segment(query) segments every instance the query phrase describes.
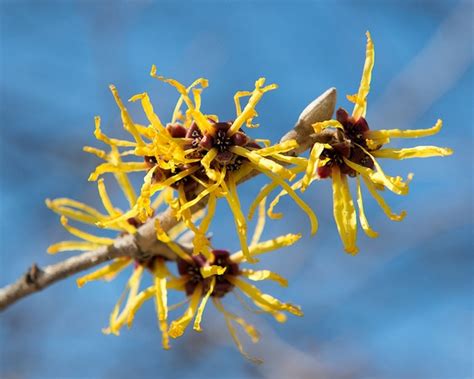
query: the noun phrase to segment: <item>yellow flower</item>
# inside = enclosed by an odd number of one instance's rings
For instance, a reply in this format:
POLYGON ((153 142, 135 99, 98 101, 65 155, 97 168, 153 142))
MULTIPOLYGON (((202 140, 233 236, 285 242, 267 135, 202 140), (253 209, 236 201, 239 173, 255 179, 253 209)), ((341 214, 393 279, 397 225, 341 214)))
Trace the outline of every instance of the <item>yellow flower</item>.
MULTIPOLYGON (((47 206, 55 212, 61 215, 61 222, 68 232, 81 240, 64 241, 51 245, 48 249, 49 253, 53 254, 63 251, 83 250, 85 251, 97 249, 114 243, 113 239, 100 236, 86 232, 69 224, 68 219, 94 226, 105 225, 107 229, 123 234, 134 234, 141 223, 137 218, 131 218, 123 219, 122 216, 127 213, 113 206, 107 192, 103 179, 98 179, 98 189, 101 200, 106 213, 101 212, 96 209, 81 202, 65 198, 61 198, 53 200, 46 200, 47 206)), ((103 332, 107 334, 112 333, 118 335, 120 329, 126 322, 132 305, 135 301, 138 293, 144 270, 147 269, 151 272, 155 282, 160 282, 162 275, 168 275, 163 258, 157 257, 144 260, 135 260, 130 257, 120 257, 114 259, 108 264, 88 274, 77 279, 77 285, 81 287, 91 281, 102 279, 108 281, 112 280, 122 271, 133 265, 131 276, 128 281, 124 292, 115 306, 110 316, 109 325, 103 332), (125 306, 121 306, 127 296, 125 306)), ((112 147, 110 153, 86 146, 85 151, 95 154, 106 161, 105 165, 110 168, 119 167, 123 164, 118 153, 116 141, 111 140, 103 135, 99 134, 101 139, 112 147)), ((126 173, 118 170, 113 172, 119 185, 128 201, 130 207, 136 203, 136 195, 126 173)), ((175 239, 187 230, 183 224, 178 224, 168 232, 175 239)), ((157 209, 163 204, 164 196, 158 196, 151 205, 152 209, 157 209)), ((202 212, 198 212, 191 221, 195 221, 202 216, 202 212)), ((99 125, 95 134, 101 133, 99 125)), ((166 195, 167 190, 162 194, 166 195)))
MULTIPOLYGON (((138 293, 129 308, 128 321, 129 327, 137 311, 147 299, 154 298, 157 309, 158 321, 163 338, 163 346, 169 349, 169 337, 176 338, 182 336, 189 325, 193 322, 193 330, 201 331, 201 322, 204 310, 210 298, 219 312, 223 314, 229 332, 239 351, 247 358, 255 362, 261 361, 251 357, 245 352, 237 334, 234 323, 241 326, 255 344, 259 341, 259 332, 242 318, 226 310, 222 304, 221 300, 225 295, 238 289, 255 304, 257 313, 269 313, 279 322, 285 322, 286 318, 284 311, 302 317, 301 309, 297 306, 282 302, 271 296, 262 292, 243 278, 253 281, 272 280, 285 287, 287 283, 286 279, 275 273, 268 270, 257 270, 240 268, 240 264, 246 261, 244 254, 240 251, 230 255, 228 251, 212 249, 208 258, 202 255, 191 255, 182 250, 175 244, 173 248, 179 257, 177 261, 177 268, 179 277, 174 277, 166 268, 164 261, 158 261, 154 269, 155 279, 153 285, 138 293), (168 319, 167 292, 168 288, 183 291, 187 295, 189 304, 181 317, 173 321, 168 328, 168 319)), ((259 242, 265 222, 265 204, 260 205, 259 219, 249 249, 251 255, 263 254, 294 243, 302 236, 290 234, 267 241, 259 242)), ((157 238, 164 242, 168 242, 172 239, 163 231, 157 222, 157 238)), ((242 297, 236 294, 242 302, 242 297)))
MULTIPOLYGON (((46 205, 61 216, 61 222, 65 229, 73 235, 81 239, 83 241, 63 241, 50 246, 47 251, 52 254, 62 251, 80 250, 84 251, 96 249, 113 243, 114 239, 94 235, 69 225, 69 219, 85 224, 103 227, 107 229, 127 234, 134 234, 137 227, 143 223, 135 217, 125 217, 128 213, 121 210, 113 205, 107 192, 103 178, 97 181, 100 198, 106 213, 101 212, 90 206, 78 201, 66 198, 61 198, 52 200, 46 199, 46 205)), ((136 205, 137 196, 128 176, 127 172, 136 171, 138 166, 136 162, 124 163, 120 157, 130 154, 126 152, 120 153, 118 147, 127 144, 123 141, 108 138, 100 129, 100 119, 96 117, 96 127, 95 134, 97 138, 110 146, 110 152, 91 147, 84 147, 84 151, 94 154, 106 162, 99 165, 90 176, 93 180, 97 180, 99 175, 104 172, 113 172, 116 180, 128 203, 129 209, 136 205)), ((158 196, 150 206, 154 211, 163 203, 164 196, 158 196)), ((145 170, 146 166, 140 169, 145 170)), ((139 164, 145 166, 143 162, 139 164)))
POLYGON ((297 184, 303 192, 313 180, 331 177, 333 186, 334 218, 346 251, 355 255, 358 251, 356 242, 357 230, 357 221, 355 205, 350 192, 347 176, 356 177, 357 187, 357 204, 359 211, 359 222, 364 232, 370 237, 377 237, 377 233, 370 227, 364 212, 360 179, 364 182, 370 193, 391 220, 398 221, 403 219, 406 213, 395 214, 386 203, 379 192, 386 188, 396 194, 405 196, 408 192, 408 184, 413 174, 408 175, 408 180, 404 181, 400 176, 394 177, 385 174, 376 158, 405 159, 452 155, 452 149, 430 146, 422 146, 400 149, 384 148, 383 145, 390 142, 390 138, 415 138, 429 136, 437 133, 441 129, 442 121, 438 120, 435 126, 429 129, 413 130, 370 130, 365 118, 367 107, 367 97, 369 93, 372 71, 374 64, 374 46, 369 32, 367 32, 366 58, 361 81, 358 93, 347 98, 355 104, 351 115, 341 108, 336 113, 336 119, 317 123, 313 125, 314 130, 324 138, 324 143, 317 143, 312 149, 304 177, 297 184))
MULTIPOLYGON (((86 224, 95 226, 108 221, 107 229, 116 231, 122 233, 128 233, 133 234, 136 230, 137 221, 132 219, 128 221, 121 220, 110 222, 111 219, 115 219, 124 213, 113 206, 107 193, 103 179, 98 180, 98 191, 107 214, 101 212, 92 207, 81 202, 65 198, 60 198, 52 200, 46 199, 46 205, 53 211, 61 215, 61 223, 66 230, 71 234, 81 239, 81 241, 64 241, 51 245, 48 249, 48 253, 53 254, 63 251, 72 251, 77 250, 84 251, 93 250, 105 246, 113 244, 114 239, 98 236, 69 225, 69 219, 86 224)), ((128 190, 124 187, 124 191, 128 190)))
MULTIPOLYGON (((275 84, 265 86, 265 78, 256 80, 254 91, 240 91, 235 94, 236 119, 232 121, 221 122, 216 115, 205 114, 201 112, 201 92, 208 84, 207 80, 200 78, 187 87, 175 80, 158 76, 154 65, 151 71, 152 76, 173 86, 180 95, 170 124, 165 127, 155 113, 147 94, 143 93, 132 97, 131 101, 140 100, 150 124, 148 128, 138 126, 134 124, 122 103, 117 101, 122 112, 124 124, 135 125, 136 132, 140 138, 136 137, 134 154, 143 156, 149 169, 144 179, 140 195, 134 207, 126 214, 122 215, 121 219, 137 216, 141 221, 151 216, 150 197, 159 192, 171 187, 177 190, 176 215, 186 223, 196 234, 195 243, 195 253, 209 254, 203 235, 190 224, 191 208, 206 197, 210 211, 207 219, 211 220, 216 199, 224 197, 233 213, 237 232, 242 248, 243 253, 251 262, 247 238, 247 222, 241 207, 237 190, 237 183, 254 171, 261 172, 271 179, 271 183, 253 206, 253 210, 274 188, 283 187, 308 215, 312 226, 311 231, 315 234, 317 227, 317 219, 310 207, 306 205, 287 182, 293 179, 304 162, 302 159, 284 155, 298 146, 296 141, 292 140, 270 146, 266 140, 264 148, 259 144, 260 140, 252 140, 242 129, 244 124, 250 128, 259 126, 252 123, 257 114, 255 108, 265 93, 276 88, 275 84), (239 100, 243 97, 249 97, 247 104, 242 108, 239 100), (186 105, 186 111, 181 111, 182 105, 186 105), (199 185, 201 190, 194 194, 199 185), (296 165, 289 168, 285 165, 296 165)), ((131 131, 132 127, 128 125, 127 130, 131 131)))

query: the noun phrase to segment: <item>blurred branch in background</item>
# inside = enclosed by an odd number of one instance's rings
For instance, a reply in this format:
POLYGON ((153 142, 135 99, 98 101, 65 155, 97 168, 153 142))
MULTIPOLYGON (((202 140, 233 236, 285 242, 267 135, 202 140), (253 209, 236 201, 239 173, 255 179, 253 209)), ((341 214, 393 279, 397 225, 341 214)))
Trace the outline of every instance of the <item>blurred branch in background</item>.
POLYGON ((380 98, 372 114, 372 124, 382 126, 387 129, 403 127, 407 128, 436 101, 456 83, 472 64, 474 56, 474 52, 472 44, 472 3, 468 1, 461 3, 444 21, 429 42, 412 61, 388 86, 385 92, 380 98), (471 38, 463 38, 470 35, 471 38))

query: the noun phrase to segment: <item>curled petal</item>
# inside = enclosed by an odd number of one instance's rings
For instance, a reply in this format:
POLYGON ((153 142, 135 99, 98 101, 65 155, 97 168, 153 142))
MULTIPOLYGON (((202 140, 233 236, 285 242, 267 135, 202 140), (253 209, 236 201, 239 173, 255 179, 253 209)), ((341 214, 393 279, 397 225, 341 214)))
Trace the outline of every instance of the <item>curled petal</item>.
POLYGON ((114 85, 110 85, 109 87, 120 110, 123 124, 124 128, 133 136, 139 147, 145 144, 131 117, 119 96, 116 88, 114 85))
POLYGON ((177 254, 180 258, 189 262, 191 261, 191 259, 189 255, 177 244, 171 240, 171 239, 168 235, 163 229, 161 225, 159 218, 155 219, 155 227, 157 239, 162 242, 167 244, 173 252, 177 254))
POLYGON ((312 124, 313 130, 317 133, 321 133, 324 129, 331 128, 337 128, 343 130, 345 130, 343 126, 339 121, 331 119, 332 120, 321 121, 323 122, 317 122, 314 124, 312 124))
POLYGON ((211 276, 219 275, 223 275, 228 267, 223 267, 216 265, 208 265, 210 266, 205 266, 200 268, 200 273, 203 278, 207 278, 211 276))
POLYGON ((265 92, 278 88, 275 84, 273 84, 263 87, 265 82, 265 78, 259 78, 255 83, 255 88, 250 97, 247 104, 241 113, 237 116, 229 130, 229 135, 232 135, 239 131, 239 130, 244 123, 247 123, 247 125, 250 125, 252 119, 256 114, 255 108, 258 103, 265 92))
POLYGON ((361 117, 365 117, 367 108, 367 102, 366 98, 369 93, 372 73, 373 68, 375 59, 375 55, 374 46, 369 32, 366 32, 367 39, 366 52, 366 57, 364 65, 363 72, 358 92, 355 98, 355 104, 352 115, 356 120, 361 117))
POLYGON ((201 332, 202 331, 201 326, 201 322, 203 313, 208 300, 214 290, 216 280, 215 277, 213 277, 209 286, 209 288, 204 297, 203 297, 196 313, 195 321, 194 322, 193 329, 199 332, 201 332))
POLYGON ((276 311, 286 311, 293 314, 297 316, 302 316, 303 314, 300 308, 294 305, 287 303, 283 303, 275 298, 267 294, 263 294, 258 288, 236 277, 231 276, 227 276, 226 279, 237 287, 249 297, 254 300, 267 306, 276 311))
POLYGON ((47 252, 50 254, 55 254, 59 252, 68 251, 88 251, 98 249, 104 245, 89 242, 85 241, 63 241, 52 245, 48 247, 47 252))
POLYGON ((406 211, 402 211, 400 214, 396 214, 392 212, 392 211, 383 198, 378 192, 374 185, 368 177, 362 176, 363 179, 369 191, 373 197, 377 202, 387 216, 387 217, 393 221, 399 221, 403 220, 406 215, 406 211))
POLYGON ((126 173, 131 172, 144 171, 148 169, 146 163, 140 162, 127 162, 125 163, 119 163, 115 164, 109 163, 103 163, 96 167, 93 173, 91 173, 88 179, 90 181, 96 181, 102 174, 107 173, 126 173))
POLYGON ((302 178, 301 187, 301 192, 304 192, 314 179, 317 175, 316 170, 318 166, 319 158, 321 154, 324 149, 324 145, 319 143, 315 143, 311 151, 308 161, 307 166, 304 177, 302 178))
POLYGON ((414 158, 422 158, 438 156, 447 156, 453 153, 452 149, 433 146, 418 146, 413 148, 393 149, 382 149, 372 152, 372 155, 377 158, 385 158, 401 160, 405 159, 414 158))
POLYGON ((237 323, 242 326, 245 331, 251 338, 254 343, 258 342, 260 336, 256 329, 252 326, 248 324, 242 319, 236 316, 225 310, 221 303, 219 299, 213 298, 214 303, 219 312, 223 313, 227 327, 232 338, 239 351, 244 357, 252 362, 260 365, 263 361, 260 359, 252 357, 247 353, 246 353, 234 327, 231 320, 238 322, 237 323))
POLYGON ((370 238, 374 238, 378 237, 378 233, 373 230, 370 226, 366 217, 363 204, 362 192, 361 190, 360 179, 358 175, 357 178, 357 202, 359 210, 359 220, 362 228, 366 235, 370 237, 370 238))
POLYGON ((78 287, 82 287, 87 283, 94 280, 103 279, 109 281, 116 277, 117 274, 130 265, 132 259, 128 258, 117 258, 112 263, 92 272, 92 273, 86 275, 81 277, 76 280, 78 287))
POLYGON ((244 157, 250 160, 257 168, 261 168, 269 171, 285 179, 292 180, 295 175, 292 171, 273 161, 269 159, 265 158, 261 156, 255 152, 251 151, 239 146, 234 146, 229 150, 233 153, 244 157))
POLYGON ((268 270, 259 270, 243 269, 240 271, 241 275, 242 275, 253 281, 272 280, 284 287, 288 287, 288 281, 284 278, 278 274, 268 270))
POLYGON ((110 238, 100 237, 90 234, 69 225, 66 217, 62 216, 61 219, 61 223, 66 230, 73 235, 84 240, 95 244, 102 245, 110 245, 114 243, 114 240, 110 238))
POLYGON ((345 163, 350 167, 363 176, 371 179, 374 183, 378 183, 382 184, 391 191, 397 194, 402 195, 406 195, 408 192, 408 183, 402 181, 401 178, 395 178, 385 175, 381 167, 375 159, 370 155, 373 161, 376 168, 376 171, 366 167, 360 165, 351 161, 346 158, 343 158, 345 163))
POLYGON ((234 221, 236 226, 237 232, 238 237, 242 248, 242 252, 244 256, 248 262, 253 263, 257 262, 257 260, 251 257, 247 241, 247 224, 244 216, 242 212, 240 202, 238 196, 234 179, 231 174, 229 177, 229 186, 227 187, 226 183, 222 181, 222 187, 226 193, 225 198, 234 216, 234 221))
POLYGON ((436 123, 433 127, 425 129, 403 130, 398 129, 380 130, 369 130, 365 135, 366 138, 376 140, 382 140, 389 141, 390 138, 416 138, 430 136, 436 134, 441 130, 442 126, 442 120, 438 119, 436 123))
MULTIPOLYGON (((290 234, 292 233, 286 235, 277 237, 273 239, 261 242, 250 246, 249 251, 251 256, 259 255, 285 247, 292 245, 300 239, 302 235, 300 234, 290 234)), ((237 252, 232 255, 232 261, 237 263, 242 261, 245 257, 241 252, 237 252)))
POLYGON ((333 211, 334 217, 338 231, 344 245, 345 249, 348 253, 354 254, 358 251, 355 245, 355 238, 353 238, 355 218, 355 210, 353 213, 353 203, 347 188, 346 187, 348 182, 344 183, 340 171, 337 167, 333 167, 332 171, 333 203, 333 211))
POLYGON ((254 231, 250 245, 250 247, 254 246, 255 245, 259 242, 265 226, 266 220, 266 199, 264 198, 259 204, 259 209, 257 222, 254 231))
POLYGON ((183 335, 187 327, 193 318, 197 311, 200 298, 202 294, 202 286, 198 285, 192 295, 188 307, 181 318, 175 320, 171 323, 169 331, 169 335, 173 338, 177 338, 183 335))
POLYGON ((168 315, 167 294, 167 281, 166 279, 169 274, 163 259, 157 259, 153 272, 154 272, 155 301, 156 312, 158 317, 158 325, 160 330, 162 334, 162 345, 165 350, 170 349, 169 343, 168 328, 167 319, 168 315))

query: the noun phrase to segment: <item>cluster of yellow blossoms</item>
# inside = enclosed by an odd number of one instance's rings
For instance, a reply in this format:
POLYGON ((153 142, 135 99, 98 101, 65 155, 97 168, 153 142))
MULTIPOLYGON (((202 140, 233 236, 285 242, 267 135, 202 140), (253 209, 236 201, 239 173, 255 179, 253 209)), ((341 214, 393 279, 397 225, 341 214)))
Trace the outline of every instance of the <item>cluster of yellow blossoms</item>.
POLYGON ((112 311, 106 333, 118 334, 125 324, 130 326, 138 309, 149 299, 154 298, 163 347, 168 350, 171 338, 180 337, 193 320, 193 330, 200 331, 203 313, 209 298, 223 316, 233 340, 242 354, 253 361, 259 361, 246 355, 234 326, 239 324, 254 343, 260 338, 257 330, 243 319, 224 308, 221 299, 231 292, 244 302, 237 289, 248 297, 255 306, 255 312, 270 313, 279 323, 286 320, 285 311, 301 317, 300 308, 263 293, 248 281, 272 280, 287 287, 287 281, 274 272, 240 267, 246 264, 257 263, 257 255, 294 244, 302 235, 290 234, 260 242, 267 215, 275 220, 283 216, 273 211, 282 196, 289 195, 308 216, 312 234, 316 233, 319 224, 313 210, 299 196, 298 191, 303 192, 315 181, 330 177, 333 184, 334 218, 346 252, 356 254, 357 216, 347 177, 356 177, 358 216, 363 231, 371 238, 378 234, 370 227, 364 212, 360 182, 361 178, 371 194, 389 218, 396 221, 402 220, 406 213, 394 214, 379 193, 386 188, 399 195, 406 195, 411 175, 406 179, 385 175, 376 158, 399 159, 450 155, 452 150, 431 146, 400 149, 383 148, 393 138, 415 138, 435 134, 441 129, 441 119, 432 128, 420 130, 370 130, 365 118, 374 58, 374 46, 368 32, 366 58, 359 92, 347 98, 356 105, 351 115, 341 108, 336 113, 336 119, 315 123, 313 129, 318 141, 312 148, 308 158, 296 157, 292 153, 298 145, 294 139, 272 145, 268 140, 252 139, 242 127, 255 128, 256 106, 265 93, 276 88, 275 84, 265 85, 265 78, 257 79, 253 91, 239 91, 234 96, 236 116, 233 121, 219 121, 218 116, 201 112, 201 93, 209 83, 202 77, 187 87, 176 80, 157 75, 155 65, 151 71, 151 76, 172 86, 177 90, 179 97, 170 122, 164 124, 155 112, 147 92, 132 96, 130 102, 139 101, 149 122, 147 126, 135 123, 113 85, 110 89, 121 112, 123 127, 131 136, 131 140, 111 139, 102 132, 99 117, 95 119, 95 137, 110 147, 110 152, 91 147, 83 148, 103 160, 88 179, 96 182, 105 213, 80 202, 67 199, 47 200, 47 205, 61 216, 62 226, 81 240, 60 242, 49 247, 49 253, 71 250, 91 250, 114 244, 114 239, 94 235, 69 225, 68 219, 133 236, 144 222, 154 222, 157 240, 167 245, 175 255, 174 262, 167 256, 156 255, 141 259, 134 257, 120 257, 103 267, 77 280, 79 286, 96 279, 112 280, 120 271, 130 268, 132 272, 124 293, 112 311), (233 254, 213 246, 209 237, 209 231, 219 198, 224 198, 233 214, 241 250, 233 254), (240 204, 237 185, 257 173, 262 173, 270 180, 256 196, 246 216, 240 204), (101 175, 112 172, 130 206, 123 212, 112 204, 101 175), (171 209, 176 220, 175 227, 165 231, 158 219, 150 220, 165 204, 171 209), (138 196, 127 175, 132 172, 143 172, 143 182, 138 196), (168 290, 178 291, 184 294, 185 302, 168 306, 168 290), (169 323, 168 313, 187 303, 187 307, 182 316, 169 323), (252 238, 248 239, 248 223, 258 208, 258 218, 252 238), (144 289, 139 286, 146 271, 152 276, 152 285, 144 289), (279 187, 279 192, 267 206, 267 198, 279 187), (123 161, 129 157, 138 157, 139 161, 123 161), (189 249, 183 241, 191 239, 192 245, 189 249), (245 107, 241 105, 241 98, 248 98, 245 107))

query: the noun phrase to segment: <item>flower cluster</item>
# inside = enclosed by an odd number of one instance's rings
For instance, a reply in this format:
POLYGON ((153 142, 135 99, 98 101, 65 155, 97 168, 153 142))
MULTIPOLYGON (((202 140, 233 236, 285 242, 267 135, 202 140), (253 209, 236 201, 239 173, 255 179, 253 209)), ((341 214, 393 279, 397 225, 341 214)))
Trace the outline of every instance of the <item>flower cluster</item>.
POLYGON ((209 82, 201 77, 188 86, 157 74, 156 66, 152 67, 151 76, 174 87, 179 95, 171 120, 164 124, 155 112, 148 93, 141 93, 131 97, 130 101, 140 103, 150 125, 140 125, 134 121, 114 86, 110 88, 121 114, 123 126, 130 136, 130 140, 110 138, 102 132, 100 117, 95 119, 95 137, 109 147, 109 152, 88 146, 83 149, 103 160, 90 175, 89 181, 97 181, 99 194, 105 213, 83 203, 68 199, 47 200, 47 206, 60 215, 62 225, 80 240, 59 242, 48 248, 50 253, 71 250, 85 251, 103 248, 113 244, 115 239, 92 234, 69 224, 70 220, 115 231, 117 235, 133 237, 144 223, 153 223, 156 238, 171 254, 164 252, 141 256, 122 256, 77 280, 79 286, 97 279, 110 280, 125 269, 132 270, 125 291, 112 311, 105 333, 118 335, 123 325, 131 326, 136 313, 147 300, 154 299, 163 348, 170 348, 170 339, 181 337, 192 322, 195 331, 201 331, 201 322, 206 305, 210 299, 224 318, 231 336, 239 350, 245 357, 258 362, 244 351, 234 326, 239 325, 254 343, 260 338, 257 330, 243 319, 224 308, 222 299, 232 292, 242 301, 239 291, 249 298, 259 313, 270 313, 279 323, 287 320, 284 312, 302 316, 300 308, 263 293, 249 281, 271 280, 286 287, 288 282, 278 274, 264 269, 256 270, 245 266, 258 262, 255 256, 292 245, 302 236, 293 233, 260 242, 267 215, 274 220, 283 216, 273 211, 283 195, 288 195, 308 216, 312 235, 318 230, 318 221, 311 207, 298 195, 320 179, 332 178, 334 218, 345 249, 348 253, 357 254, 357 213, 362 230, 371 238, 378 235, 369 225, 362 202, 361 180, 389 218, 399 222, 407 213, 394 214, 380 194, 385 188, 399 195, 406 195, 411 175, 406 179, 386 175, 377 160, 381 158, 402 159, 417 157, 445 156, 452 153, 451 149, 428 146, 401 149, 385 148, 392 138, 418 138, 438 133, 442 124, 441 119, 431 129, 415 130, 371 130, 365 117, 374 59, 374 45, 368 32, 366 60, 358 93, 347 98, 355 104, 351 115, 342 108, 336 111, 336 119, 313 123, 314 143, 308 158, 294 156, 297 141, 290 139, 274 144, 267 140, 253 139, 246 129, 259 127, 254 122, 257 106, 264 94, 276 88, 275 84, 265 85, 265 78, 256 80, 253 90, 237 92, 234 97, 236 114, 234 120, 222 121, 215 115, 201 111, 201 95, 209 82), (220 198, 224 198, 233 214, 240 250, 232 255, 227 247, 215 248, 210 238, 210 230, 217 203, 220 198), (241 207, 237 185, 258 173, 264 174, 269 181, 256 196, 247 213, 241 207), (128 210, 122 211, 113 205, 108 195, 102 175, 112 173, 128 202, 128 210), (157 215, 163 206, 168 206, 175 220, 172 228, 164 228, 157 215), (142 172, 142 183, 139 193, 135 192, 128 175, 133 172, 142 172), (183 295, 184 301, 174 305, 168 305, 168 291, 177 291, 183 295), (352 198, 348 177, 356 178, 357 212, 352 198), (258 215, 254 233, 249 242, 248 223, 258 209, 258 215), (169 313, 183 305, 188 304, 181 317, 171 320, 169 313), (145 288, 140 287, 144 274, 150 275, 153 284, 145 288), (280 191, 267 207, 267 199, 276 189, 280 191), (248 98, 245 106, 240 105, 243 98, 248 98))
MULTIPOLYGON (((369 31, 367 34, 366 57, 360 86, 357 94, 347 96, 348 100, 355 104, 351 115, 345 110, 341 108, 336 111, 336 119, 316 123, 312 125, 320 142, 315 143, 310 154, 303 177, 295 182, 294 188, 299 188, 303 193, 314 180, 332 178, 334 218, 346 252, 354 255, 359 251, 356 243, 357 233, 357 216, 347 177, 354 177, 356 181, 356 199, 360 226, 367 236, 374 238, 379 235, 370 226, 364 211, 361 186, 361 179, 370 193, 390 220, 401 221, 406 216, 406 212, 394 213, 380 194, 385 188, 398 195, 406 195, 409 189, 408 185, 414 174, 409 174, 407 179, 386 175, 376 158, 398 159, 420 158, 452 155, 452 149, 433 146, 422 146, 398 149, 383 147, 393 138, 416 138, 429 136, 438 133, 443 125, 440 119, 432 128, 417 130, 371 130, 366 119, 367 103, 375 56, 374 47, 369 31)), ((283 190, 270 205, 269 213, 271 217, 273 207, 277 204, 280 197, 286 194, 283 190)))

